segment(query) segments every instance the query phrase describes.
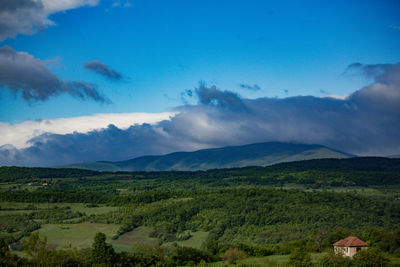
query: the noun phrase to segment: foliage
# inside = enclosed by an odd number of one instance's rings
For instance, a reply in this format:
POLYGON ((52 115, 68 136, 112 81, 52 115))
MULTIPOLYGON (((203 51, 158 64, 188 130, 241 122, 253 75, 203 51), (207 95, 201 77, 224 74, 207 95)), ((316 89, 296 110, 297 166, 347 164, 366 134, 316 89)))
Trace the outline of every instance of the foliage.
POLYGON ((0 266, 9 266, 11 267, 16 266, 20 266, 24 264, 24 260, 15 255, 11 253, 5 240, 1 239, 0 240, 0 266))
POLYGON ((31 180, 39 178, 71 178, 78 177, 93 176, 98 175, 101 173, 96 171, 77 169, 57 168, 39 168, 17 167, 0 167, 0 181, 10 181, 27 180, 25 179, 31 180))
POLYGON ((368 249, 359 251, 353 258, 354 258, 354 265, 358 267, 381 267, 388 266, 389 261, 387 257, 383 254, 383 252, 377 248, 370 248, 368 249))
MULTIPOLYGON (((76 266, 97 264, 104 265, 119 264, 123 266, 134 265, 160 265, 195 264, 220 260, 220 256, 236 249, 251 257, 292 254, 293 261, 308 262, 308 252, 322 252, 332 247, 333 243, 350 235, 356 235, 370 245, 371 249, 350 260, 330 253, 321 260, 321 266, 368 266, 369 262, 376 264, 387 264, 386 255, 400 256, 400 160, 379 158, 355 158, 342 160, 327 159, 278 164, 273 166, 190 172, 142 172, 92 173, 34 168, 0 168, 0 178, 7 182, 0 184, 0 234, 12 248, 21 247, 22 240, 32 232, 40 228, 44 231, 60 225, 74 231, 82 226, 89 227, 95 223, 100 223, 106 227, 94 231, 102 231, 115 238, 140 227, 145 227, 159 245, 139 245, 124 253, 116 253, 100 234, 94 243, 93 250, 61 249, 50 249, 44 240, 34 235, 27 239, 26 252, 32 254, 30 261, 12 257, 7 247, 2 244, 4 260, 17 261, 33 265, 47 264, 76 266), (106 210, 100 214, 83 209, 70 208, 69 205, 90 206, 99 209, 106 206, 106 210), (52 179, 51 186, 41 186, 43 179, 52 179), (204 233, 198 241, 192 242, 196 232, 204 233), (193 246, 195 242, 198 249, 181 247, 182 245, 193 246), (172 242, 177 242, 181 246, 171 247, 172 242), (376 248, 378 252, 375 256, 371 254, 376 248), (58 177, 48 177, 58 172, 58 177)), ((78 243, 74 238, 72 243, 75 247, 78 243)), ((68 232, 64 229, 57 234, 68 232)))
POLYGON ((328 253, 328 254, 321 258, 319 262, 318 263, 319 266, 324 267, 348 267, 353 266, 353 263, 350 258, 346 257, 344 257, 340 254, 336 254, 333 250, 328 253))
POLYGON ((117 260, 117 255, 111 245, 105 242, 106 238, 105 234, 100 232, 95 235, 94 242, 92 246, 92 252, 93 262, 101 265, 108 266, 112 266, 117 260))
POLYGON ((294 249, 292 253, 290 254, 289 259, 289 263, 288 261, 289 266, 302 267, 308 267, 312 266, 311 257, 310 253, 303 247, 299 247, 299 248, 294 249))
POLYGON ((134 260, 136 265, 145 266, 153 266, 164 259, 165 254, 163 249, 157 244, 135 244, 131 249, 129 254, 134 260))
POLYGON ((186 247, 177 247, 174 252, 171 258, 172 263, 174 263, 180 266, 185 265, 197 264, 201 262, 202 261, 206 261, 206 262, 210 261, 210 255, 200 250, 194 248, 186 247))
POLYGON ((246 258, 246 253, 236 248, 235 248, 227 250, 221 257, 224 260, 230 264, 235 264, 246 258))

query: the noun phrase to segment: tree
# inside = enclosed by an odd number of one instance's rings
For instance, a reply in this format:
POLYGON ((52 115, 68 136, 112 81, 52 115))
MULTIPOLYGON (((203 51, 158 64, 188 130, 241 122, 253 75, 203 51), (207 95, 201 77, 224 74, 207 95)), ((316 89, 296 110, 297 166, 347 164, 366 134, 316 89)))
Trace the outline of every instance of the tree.
MULTIPOLYGON (((328 231, 325 229, 318 229, 312 233, 311 238, 314 243, 314 247, 315 251, 320 252, 323 250, 326 245, 326 240, 328 236, 328 231)), ((331 246, 330 244, 329 248, 331 246)))
POLYGON ((246 256, 245 252, 236 248, 232 249, 230 249, 225 252, 222 256, 223 259, 230 264, 235 264, 239 261, 240 261, 247 257, 246 256))
POLYGON ((22 259, 17 256, 12 254, 9 249, 7 243, 3 240, 5 239, 0 239, 0 266, 10 266, 8 267, 15 266, 19 266, 23 265, 24 262, 23 259, 22 259))
POLYGON ((38 232, 34 232, 29 236, 27 240, 23 242, 24 246, 24 252, 27 253, 36 264, 41 265, 45 264, 47 262, 48 252, 46 246, 47 242, 47 238, 45 237, 41 239, 38 232))
POLYGON ((117 255, 111 245, 106 243, 106 235, 100 232, 95 235, 94 242, 92 245, 92 252, 93 262, 104 266, 112 266, 117 260, 117 255))
POLYGON ((289 266, 302 267, 308 267, 312 266, 311 257, 310 253, 306 251, 307 250, 303 247, 299 248, 297 248, 290 254, 289 259, 289 263, 288 261, 289 266))
POLYGON ((157 244, 137 244, 132 247, 131 250, 130 254, 135 261, 136 266, 137 265, 144 266, 155 266, 156 264, 164 259, 164 250, 157 244))
POLYGON ((381 267, 388 266, 389 261, 383 253, 382 251, 377 248, 372 247, 364 250, 359 251, 353 258, 354 260, 355 266, 366 267, 381 267))
POLYGON ((192 265, 200 263, 203 260, 207 262, 210 260, 210 256, 206 253, 200 250, 194 248, 188 247, 176 247, 175 251, 171 257, 171 259, 173 263, 181 266, 182 265, 192 265))
POLYGON ((340 254, 335 253, 333 250, 328 253, 328 254, 321 258, 318 264, 318 266, 325 267, 343 267, 352 266, 352 262, 350 258, 346 257, 344 257, 340 254))

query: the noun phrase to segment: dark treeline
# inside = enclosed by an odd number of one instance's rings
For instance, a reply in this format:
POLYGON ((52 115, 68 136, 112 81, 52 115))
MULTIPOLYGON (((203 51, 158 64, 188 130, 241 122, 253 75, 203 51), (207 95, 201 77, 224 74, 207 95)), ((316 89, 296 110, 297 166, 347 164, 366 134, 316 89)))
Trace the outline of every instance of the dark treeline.
POLYGON ((113 206, 117 206, 138 203, 149 203, 175 197, 182 197, 190 194, 191 193, 164 191, 151 191, 143 192, 139 194, 122 196, 111 194, 106 194, 103 192, 79 191, 44 190, 39 190, 35 191, 0 191, 0 202, 12 202, 35 203, 60 203, 64 202, 71 203, 83 203, 106 204, 113 206))
POLYGON ((79 169, 57 168, 39 168, 17 167, 13 166, 11 167, 0 167, 0 181, 12 181, 25 180, 29 180, 33 178, 74 178, 88 176, 92 176, 99 175, 100 172, 88 170, 79 169))
POLYGON ((101 179, 108 182, 119 180, 149 180, 153 179, 174 181, 200 179, 205 182, 217 182, 227 178, 231 178, 233 182, 245 182, 253 184, 268 185, 273 185, 285 183, 312 184, 320 185, 339 186, 357 185, 361 186, 376 185, 393 185, 400 184, 400 159, 381 158, 373 157, 357 157, 359 158, 339 159, 321 159, 277 164, 272 166, 264 167, 251 167, 227 169, 218 169, 206 171, 183 172, 177 171, 153 172, 118 172, 112 173, 75 169, 30 168, 18 167, 0 167, 0 181, 6 182, 15 181, 29 181, 40 178, 42 179, 57 178, 76 178, 83 177, 92 178, 96 180, 101 179))

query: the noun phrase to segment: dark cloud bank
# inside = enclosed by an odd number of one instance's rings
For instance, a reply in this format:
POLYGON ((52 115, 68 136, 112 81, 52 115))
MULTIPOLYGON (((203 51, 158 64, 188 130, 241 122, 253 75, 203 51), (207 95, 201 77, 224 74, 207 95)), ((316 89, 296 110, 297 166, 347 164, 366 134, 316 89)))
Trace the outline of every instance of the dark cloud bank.
POLYGON ((20 93, 25 100, 30 101, 43 101, 49 98, 63 93, 67 93, 75 97, 86 99, 91 99, 100 102, 108 102, 110 101, 99 93, 95 84, 82 81, 65 81, 61 79, 46 66, 46 62, 36 58, 25 52, 16 52, 12 47, 4 46, 0 48, 0 89, 7 89, 16 93, 20 93))
POLYGON ((400 63, 373 65, 352 64, 347 71, 352 72, 356 71, 373 79, 373 83, 355 92, 344 100, 307 96, 291 97, 280 99, 272 98, 244 99, 232 92, 219 90, 215 87, 208 88, 203 84, 190 93, 200 101, 197 105, 187 105, 176 108, 180 113, 172 119, 153 125, 133 126, 123 131, 112 125, 103 130, 93 131, 87 134, 74 133, 66 135, 46 134, 30 140, 31 147, 19 150, 11 146, 3 146, 0 150, 0 165, 34 165, 47 166, 95 160, 121 160, 149 154, 159 154, 182 150, 188 151, 202 148, 226 146, 268 141, 278 141, 321 144, 348 152, 361 155, 381 155, 400 154, 400 63))
POLYGON ((115 70, 111 68, 105 64, 98 60, 92 60, 94 61, 89 61, 84 63, 84 67, 87 69, 96 73, 103 76, 108 79, 114 81, 118 81, 122 79, 123 78, 122 74, 115 70))

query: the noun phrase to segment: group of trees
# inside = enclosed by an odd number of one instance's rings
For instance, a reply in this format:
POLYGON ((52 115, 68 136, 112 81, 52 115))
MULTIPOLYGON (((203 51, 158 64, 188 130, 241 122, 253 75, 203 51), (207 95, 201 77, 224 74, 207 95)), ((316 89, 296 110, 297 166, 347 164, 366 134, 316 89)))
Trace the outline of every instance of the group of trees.
POLYGON ((0 181, 23 185, 21 190, 0 189, 0 202, 47 203, 82 203, 118 206, 118 210, 105 214, 88 216, 65 208, 43 210, 30 208, 23 212, 0 213, 0 234, 7 237, 5 245, 20 240, 39 228, 44 223, 60 223, 72 218, 94 222, 120 224, 121 228, 115 238, 139 226, 148 226, 154 229, 151 236, 159 239, 160 243, 180 240, 187 237, 187 232, 200 230, 210 232, 204 250, 177 247, 170 251, 161 247, 137 246, 128 253, 116 253, 102 235, 96 235, 92 251, 71 249, 59 250, 38 249, 45 243, 37 236, 29 239, 34 245, 26 244, 25 249, 34 255, 30 260, 16 258, 2 245, 2 256, 12 262, 28 264, 50 262, 60 265, 131 265, 138 262, 144 266, 159 264, 174 264, 183 265, 224 259, 228 262, 234 263, 246 256, 266 256, 274 254, 293 254, 290 258, 293 266, 307 266, 310 252, 322 252, 331 247, 334 242, 349 235, 356 235, 373 246, 371 252, 363 252, 354 261, 348 261, 329 253, 321 262, 325 266, 368 266, 358 264, 365 259, 377 262, 383 258, 374 258, 368 253, 386 253, 400 257, 400 230, 392 232, 400 226, 400 205, 397 191, 390 195, 364 196, 356 192, 346 193, 336 193, 324 190, 312 190, 308 191, 280 189, 275 188, 290 183, 306 185, 312 187, 365 185, 375 186, 376 190, 395 190, 400 183, 400 160, 376 158, 358 158, 342 160, 329 159, 279 164, 271 167, 256 167, 190 172, 128 172, 106 173, 72 169, 0 167, 0 181), (55 180, 51 187, 40 186, 28 188, 26 183, 51 178, 55 180), (60 263, 61 257, 65 262, 60 263))
POLYGON ((250 189, 243 188, 237 189, 218 190, 211 192, 197 193, 185 198, 173 198, 150 203, 137 203, 122 206, 119 210, 104 216, 94 216, 90 218, 94 222, 110 222, 122 224, 120 234, 142 225, 149 226, 155 228, 154 236, 166 241, 171 241, 171 235, 176 236, 187 230, 197 231, 199 230, 208 231, 213 238, 219 241, 257 243, 262 244, 283 242, 300 239, 318 229, 332 230, 337 227, 347 227, 359 231, 372 227, 381 227, 385 229, 392 229, 400 226, 400 204, 350 194, 326 192, 313 193, 290 190, 262 189, 250 189))
MULTIPOLYGON (((110 205, 120 206, 118 210, 105 214, 87 216, 83 213, 73 212, 67 207, 47 210, 30 210, 25 213, 11 215, 0 215, 0 230, 10 234, 17 240, 40 227, 39 219, 41 223, 62 223, 65 219, 79 218, 93 222, 104 223, 113 223, 121 225, 119 235, 129 231, 139 226, 148 226, 154 229, 152 236, 166 242, 180 240, 183 234, 189 230, 194 231, 208 231, 213 239, 224 242, 263 244, 270 244, 279 243, 302 239, 306 236, 311 234, 317 229, 325 229, 331 231, 337 227, 347 227, 359 232, 372 227, 378 227, 389 230, 400 226, 400 203, 366 197, 355 194, 324 192, 306 192, 302 191, 260 188, 240 188, 208 191, 151 191, 124 196, 101 194, 97 192, 52 191, 16 192, 0 192, 0 199, 27 202, 71 202, 106 203, 110 205)), ((382 244, 391 244, 389 239, 382 244)))
MULTIPOLYGON (((24 242, 24 251, 28 257, 21 258, 11 253, 5 241, 0 239, 0 266, 114 266, 192 266, 208 262, 223 261, 228 264, 234 264, 241 263, 247 256, 252 256, 257 249, 245 245, 235 244, 225 244, 209 240, 203 250, 187 247, 161 247, 156 244, 138 244, 133 246, 129 251, 117 253, 110 244, 107 243, 105 234, 101 233, 97 233, 94 238, 91 248, 77 249, 72 247, 60 249, 48 249, 46 238, 41 238, 37 232, 30 235, 24 242)), ((311 257, 312 247, 306 244, 311 240, 304 240, 291 245, 289 259, 286 266, 303 267, 319 266, 378 267, 391 266, 391 262, 385 253, 378 246, 373 246, 368 249, 359 252, 351 259, 334 253, 332 249, 325 250, 326 254, 318 260, 316 265, 312 262, 311 257)), ((331 233, 331 236, 337 235, 343 229, 335 233, 331 233)), ((262 251, 259 246, 258 251, 262 251)))
POLYGON ((78 249, 74 248, 54 249, 47 248, 47 242, 46 238, 40 238, 38 232, 32 234, 24 242, 24 251, 28 257, 21 258, 11 253, 5 241, 0 239, 0 266, 105 266, 172 266, 195 265, 201 262, 208 262, 215 260, 208 252, 192 248, 186 247, 163 248, 155 244, 151 245, 141 244, 133 246, 130 251, 126 252, 117 253, 110 244, 107 243, 105 234, 101 233, 96 234, 91 248, 78 249))

